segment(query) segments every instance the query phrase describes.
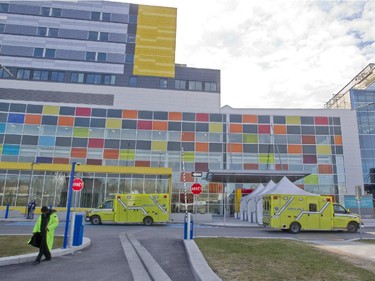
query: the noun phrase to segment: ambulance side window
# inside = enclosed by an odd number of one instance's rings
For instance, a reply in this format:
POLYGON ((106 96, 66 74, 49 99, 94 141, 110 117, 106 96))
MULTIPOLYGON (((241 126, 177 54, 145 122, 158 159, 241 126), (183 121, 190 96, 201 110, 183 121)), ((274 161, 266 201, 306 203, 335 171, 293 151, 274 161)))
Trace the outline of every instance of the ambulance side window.
POLYGON ((105 201, 101 206, 101 208, 106 209, 112 209, 113 207, 113 201, 105 201))
POLYGON ((309 211, 312 212, 316 212, 317 210, 317 204, 315 204, 311 203, 310 205, 309 203, 309 211))

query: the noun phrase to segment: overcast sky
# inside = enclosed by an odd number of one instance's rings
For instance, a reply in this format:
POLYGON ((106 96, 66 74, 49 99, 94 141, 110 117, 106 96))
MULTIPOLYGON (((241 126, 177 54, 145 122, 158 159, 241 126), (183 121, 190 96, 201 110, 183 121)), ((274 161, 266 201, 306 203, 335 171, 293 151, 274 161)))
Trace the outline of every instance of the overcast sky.
POLYGON ((329 99, 340 90, 365 67, 370 63, 375 63, 375 1, 265 0, 122 0, 128 3, 173 7, 177 7, 177 30, 176 63, 183 63, 190 67, 219 69, 221 73, 221 106, 227 105, 237 108, 322 108, 329 99))

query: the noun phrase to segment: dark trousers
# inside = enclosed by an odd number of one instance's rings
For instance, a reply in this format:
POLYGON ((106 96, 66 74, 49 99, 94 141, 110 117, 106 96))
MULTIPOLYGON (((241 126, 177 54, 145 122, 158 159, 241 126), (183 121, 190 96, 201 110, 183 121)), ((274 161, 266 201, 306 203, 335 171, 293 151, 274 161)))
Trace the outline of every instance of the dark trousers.
POLYGON ((39 253, 36 259, 36 261, 40 261, 43 255, 44 255, 47 260, 51 259, 51 254, 48 248, 46 238, 46 234, 44 235, 42 235, 41 244, 39 249, 39 253))

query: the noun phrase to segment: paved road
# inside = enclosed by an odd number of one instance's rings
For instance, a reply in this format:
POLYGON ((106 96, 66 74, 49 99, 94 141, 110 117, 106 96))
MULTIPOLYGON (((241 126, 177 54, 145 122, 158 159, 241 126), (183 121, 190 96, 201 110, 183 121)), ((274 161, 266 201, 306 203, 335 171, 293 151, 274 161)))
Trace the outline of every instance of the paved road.
MULTIPOLYGON (((37 266, 30 265, 30 263, 0 267, 0 280, 20 280, 38 280, 71 281, 80 280, 85 281, 106 280, 114 281, 121 280, 130 281, 134 280, 131 270, 119 237, 125 233, 137 239, 159 264, 172 280, 185 281, 194 280, 186 255, 185 249, 183 245, 183 224, 156 225, 151 227, 139 225, 105 225, 93 226, 88 223, 85 227, 84 236, 91 238, 91 245, 87 248, 74 254, 55 258, 50 262, 44 262, 37 266)), ((289 237, 302 240, 324 240, 341 241, 359 238, 359 233, 354 234, 343 232, 305 232, 295 235, 278 231, 268 231, 258 227, 232 227, 228 225, 224 227, 201 225, 194 228, 195 236, 257 237, 261 238, 268 237, 272 238, 283 237, 289 237)), ((25 234, 30 234, 34 222, 0 222, 0 234, 12 233, 25 234)), ((363 238, 375 238, 375 229, 368 229, 363 234, 363 238)), ((56 235, 63 235, 63 227, 59 227, 56 235)))

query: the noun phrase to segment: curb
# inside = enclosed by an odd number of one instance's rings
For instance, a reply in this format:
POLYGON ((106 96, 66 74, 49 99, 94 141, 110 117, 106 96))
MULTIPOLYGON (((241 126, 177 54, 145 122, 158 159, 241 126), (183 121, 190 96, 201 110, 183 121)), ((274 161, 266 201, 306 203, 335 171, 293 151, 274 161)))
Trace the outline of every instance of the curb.
POLYGON ((208 264, 203 255, 196 244, 194 240, 184 240, 184 243, 186 250, 189 262, 193 271, 195 278, 195 280, 200 281, 222 281, 214 272, 208 264))
MULTIPOLYGON (((0 267, 3 266, 31 262, 35 260, 37 253, 32 253, 28 254, 13 256, 4 257, 0 258, 0 267)), ((91 244, 91 240, 89 238, 83 237, 83 241, 82 245, 78 246, 73 246, 69 248, 65 249, 60 248, 58 249, 52 249, 51 253, 53 257, 58 257, 76 252, 83 249, 87 247, 91 244)))

